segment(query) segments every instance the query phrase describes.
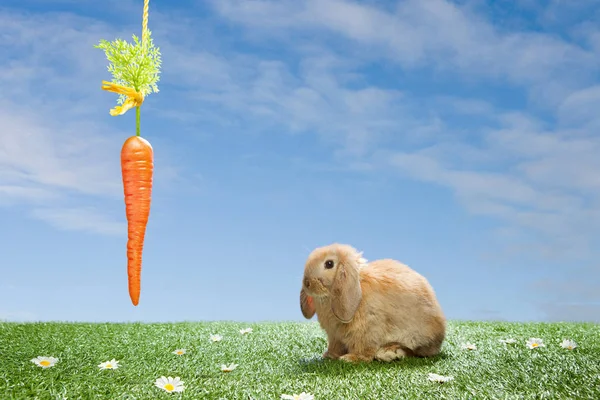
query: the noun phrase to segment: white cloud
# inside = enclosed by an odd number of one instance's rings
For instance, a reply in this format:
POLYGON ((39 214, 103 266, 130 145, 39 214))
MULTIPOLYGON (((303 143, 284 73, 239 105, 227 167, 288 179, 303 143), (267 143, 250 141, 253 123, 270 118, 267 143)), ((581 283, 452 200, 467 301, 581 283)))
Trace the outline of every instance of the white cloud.
POLYGON ((29 203, 43 203, 49 200, 57 199, 58 197, 57 193, 46 189, 35 187, 28 187, 20 185, 8 185, 4 184, 0 186, 0 206, 17 205, 20 201, 25 201, 29 203))
POLYGON ((15 106, 4 101, 0 103, 0 139, 4 145, 0 148, 0 175, 5 183, 16 189, 11 191, 13 195, 38 193, 42 194, 51 189, 59 191, 73 191, 85 194, 116 196, 120 194, 119 145, 111 135, 101 136, 94 126, 77 121, 63 120, 63 124, 56 123, 56 118, 44 113, 39 113, 24 107, 15 106))
POLYGON ((109 218, 107 215, 96 208, 89 207, 81 208, 34 208, 31 213, 32 216, 41 220, 45 221, 59 229, 64 230, 84 231, 108 235, 126 235, 127 227, 123 217, 121 221, 117 221, 113 218, 109 218))
POLYGON ((206 111, 202 116, 206 120, 219 122, 223 126, 231 125, 242 133, 253 132, 277 134, 282 131, 293 133, 316 133, 328 145, 341 145, 345 153, 357 155, 362 154, 377 141, 379 135, 397 129, 402 105, 402 94, 396 90, 372 86, 351 75, 353 62, 322 49, 313 49, 298 62, 298 73, 292 73, 292 66, 280 59, 263 59, 256 56, 242 56, 229 50, 224 51, 225 55, 218 56, 203 51, 196 53, 172 47, 168 76, 177 78, 178 84, 191 91, 181 95, 190 101, 180 112, 190 113, 192 109, 211 110, 217 108, 219 117, 206 111), (348 84, 355 84, 355 88, 348 88, 348 84))
MULTIPOLYGON (((600 129, 600 85, 594 85, 569 94, 560 105, 558 115, 562 124, 575 126, 583 124, 587 128, 596 130, 600 129)), ((598 51, 600 54, 600 47, 598 51)))
POLYGON ((499 129, 487 129, 481 132, 480 145, 461 143, 460 148, 489 154, 489 158, 471 159, 469 166, 462 162, 463 152, 453 150, 452 142, 438 144, 412 152, 400 152, 389 156, 389 163, 413 178, 445 186, 453 190, 460 201, 473 213, 491 216, 511 225, 542 235, 549 248, 554 248, 553 255, 562 251, 574 250, 581 251, 582 243, 587 254, 593 250, 594 238, 599 233, 600 219, 600 161, 596 155, 600 150, 600 137, 588 135, 576 136, 562 130, 543 130, 540 123, 528 119, 510 117, 499 117, 504 125, 499 129))
POLYGON ((290 32, 301 30, 323 30, 352 41, 352 46, 345 46, 346 52, 358 57, 393 60, 406 69, 433 65, 440 70, 459 75, 464 79, 483 78, 493 78, 526 87, 540 104, 556 106, 561 98, 574 88, 579 88, 594 79, 594 73, 599 61, 599 55, 552 35, 530 31, 510 31, 498 25, 494 25, 466 5, 462 6, 445 0, 409 0, 400 2, 393 12, 367 4, 343 0, 277 1, 213 0, 212 4, 220 15, 252 28, 253 32, 263 30, 273 40, 298 40, 290 32), (361 46, 362 51, 357 51, 356 45, 361 46))

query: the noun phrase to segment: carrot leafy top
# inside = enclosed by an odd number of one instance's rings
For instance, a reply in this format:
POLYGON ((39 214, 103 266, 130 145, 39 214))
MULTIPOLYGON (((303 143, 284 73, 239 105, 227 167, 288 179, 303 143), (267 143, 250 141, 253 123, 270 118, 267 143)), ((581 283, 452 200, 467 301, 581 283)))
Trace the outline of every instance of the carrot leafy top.
MULTIPOLYGON (((109 62, 108 70, 113 76, 113 84, 123 87, 132 88, 144 97, 152 93, 157 93, 161 62, 160 49, 154 46, 149 29, 143 43, 133 34, 133 44, 120 39, 109 42, 105 40, 101 40, 99 44, 93 47, 103 49, 109 62)), ((121 105, 126 101, 128 96, 124 93, 120 93, 117 103, 121 105)))

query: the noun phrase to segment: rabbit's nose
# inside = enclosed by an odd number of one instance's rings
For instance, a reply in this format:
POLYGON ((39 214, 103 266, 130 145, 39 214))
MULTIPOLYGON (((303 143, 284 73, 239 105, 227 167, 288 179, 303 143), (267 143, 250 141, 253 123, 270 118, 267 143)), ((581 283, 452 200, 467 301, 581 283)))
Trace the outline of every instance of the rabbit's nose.
POLYGON ((310 282, 308 278, 304 278, 304 286, 307 288, 311 287, 310 286, 310 282))

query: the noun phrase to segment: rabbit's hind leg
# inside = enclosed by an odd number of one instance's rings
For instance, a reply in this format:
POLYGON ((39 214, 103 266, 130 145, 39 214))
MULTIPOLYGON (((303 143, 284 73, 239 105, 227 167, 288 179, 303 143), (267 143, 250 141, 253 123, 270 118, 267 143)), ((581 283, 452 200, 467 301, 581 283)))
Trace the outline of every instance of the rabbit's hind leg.
POLYGON ((394 360, 408 356, 410 356, 410 351, 403 346, 397 343, 390 343, 380 348, 377 352, 375 358, 380 361, 386 362, 390 362, 394 360))
POLYGON ((439 354, 441 350, 441 343, 437 342, 435 342, 428 345, 418 347, 418 348, 414 349, 414 352, 416 357, 431 357, 435 356, 439 354))
POLYGON ((435 356, 439 354, 441 350, 443 342, 445 338, 445 334, 439 334, 433 338, 426 343, 420 345, 413 350, 417 357, 430 357, 435 356))

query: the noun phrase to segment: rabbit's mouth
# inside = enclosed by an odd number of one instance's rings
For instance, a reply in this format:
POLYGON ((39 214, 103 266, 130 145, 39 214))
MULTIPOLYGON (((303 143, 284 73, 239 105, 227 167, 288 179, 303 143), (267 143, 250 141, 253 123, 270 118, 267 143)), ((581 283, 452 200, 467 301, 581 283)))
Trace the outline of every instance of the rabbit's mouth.
POLYGON ((328 291, 323 283, 321 278, 312 278, 314 279, 305 278, 303 282, 305 290, 310 296, 317 297, 321 297, 327 295, 328 291))

